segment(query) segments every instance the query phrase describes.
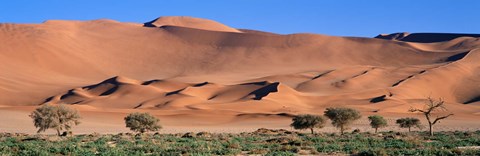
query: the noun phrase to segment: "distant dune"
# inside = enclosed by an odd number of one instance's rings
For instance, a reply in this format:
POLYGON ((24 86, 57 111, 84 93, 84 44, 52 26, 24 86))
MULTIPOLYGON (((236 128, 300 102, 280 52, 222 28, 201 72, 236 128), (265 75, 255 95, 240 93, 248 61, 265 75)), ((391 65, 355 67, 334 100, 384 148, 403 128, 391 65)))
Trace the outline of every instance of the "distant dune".
POLYGON ((464 37, 469 37, 476 38, 480 37, 480 34, 464 34, 444 33, 407 33, 403 32, 405 33, 384 34, 379 35, 374 38, 377 38, 384 39, 401 41, 410 42, 429 43, 438 42, 443 42, 452 40, 457 38, 464 37))
POLYGON ((50 21, 40 24, 0 24, 0 106, 11 108, 17 107, 28 108, 47 103, 62 103, 72 105, 85 112, 114 112, 149 111, 161 116, 169 117, 178 116, 185 118, 192 116, 209 118, 212 124, 256 118, 267 118, 274 116, 282 118, 301 113, 321 113, 327 106, 352 107, 368 113, 374 112, 386 115, 405 113, 412 106, 418 107, 427 96, 444 99, 449 109, 457 115, 467 118, 478 118, 480 114, 480 34, 400 33, 378 36, 374 38, 340 37, 311 34, 295 34, 283 35, 253 30, 232 28, 214 21, 190 17, 161 17, 143 24, 125 23, 109 20, 77 21, 50 21))

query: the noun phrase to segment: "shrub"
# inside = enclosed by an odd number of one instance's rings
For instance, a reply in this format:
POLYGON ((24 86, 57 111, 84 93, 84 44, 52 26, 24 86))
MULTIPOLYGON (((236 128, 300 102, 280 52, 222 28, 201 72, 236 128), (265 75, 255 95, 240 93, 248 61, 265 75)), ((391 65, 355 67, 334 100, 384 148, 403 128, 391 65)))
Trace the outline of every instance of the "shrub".
POLYGON ((362 151, 357 154, 359 156, 387 156, 388 154, 386 150, 384 149, 370 149, 362 151))
POLYGON ((401 119, 397 119, 396 122, 401 128, 408 128, 409 132, 411 132, 411 127, 414 127, 421 128, 421 124, 419 119, 415 118, 399 118, 401 119))
POLYGON ((81 118, 77 111, 62 104, 54 106, 53 105, 45 104, 32 112, 29 116, 33 119, 34 125, 38 129, 37 133, 43 132, 49 129, 53 129, 57 131, 57 135, 61 135, 61 130, 70 130, 72 126, 80 124, 79 118, 81 118))
POLYGON ((137 132, 143 133, 149 131, 157 131, 162 128, 159 124, 159 119, 153 116, 148 113, 140 113, 136 112, 130 114, 124 118, 126 125, 126 127, 130 128, 130 130, 137 132))
POLYGON ((342 135, 344 134, 344 130, 347 129, 350 124, 354 122, 353 121, 357 120, 361 118, 361 116, 360 112, 354 109, 350 108, 327 108, 325 112, 325 116, 332 120, 332 125, 338 128, 340 128, 340 131, 342 135))
POLYGON ((375 133, 377 133, 378 128, 382 128, 387 126, 388 125, 386 120, 381 116, 377 115, 372 115, 374 116, 369 116, 368 118, 370 122, 371 127, 375 129, 375 133))
POLYGON ((305 114, 303 115, 299 115, 295 116, 292 120, 291 126, 296 129, 310 129, 312 134, 314 134, 313 128, 323 128, 325 125, 325 121, 326 121, 324 117, 317 115, 305 114))

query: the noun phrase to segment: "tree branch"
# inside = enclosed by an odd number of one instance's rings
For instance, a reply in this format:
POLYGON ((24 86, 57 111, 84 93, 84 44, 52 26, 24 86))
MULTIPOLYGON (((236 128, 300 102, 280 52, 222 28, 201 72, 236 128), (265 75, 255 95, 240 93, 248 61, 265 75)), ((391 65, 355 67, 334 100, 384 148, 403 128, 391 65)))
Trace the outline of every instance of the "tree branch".
POLYGON ((433 124, 437 123, 438 121, 449 117, 455 114, 448 114, 448 115, 440 117, 438 117, 434 120, 433 124))

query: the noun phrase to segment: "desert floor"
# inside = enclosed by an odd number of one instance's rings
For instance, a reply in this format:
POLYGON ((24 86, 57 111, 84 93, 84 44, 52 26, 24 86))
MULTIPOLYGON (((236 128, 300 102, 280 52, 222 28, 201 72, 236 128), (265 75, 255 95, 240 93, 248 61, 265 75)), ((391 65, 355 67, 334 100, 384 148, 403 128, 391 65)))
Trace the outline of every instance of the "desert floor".
MULTIPOLYGON (((202 115, 186 115, 182 116, 162 115, 161 112, 156 112, 149 111, 161 119, 161 123, 163 127, 159 132, 162 133, 175 133, 198 132, 204 131, 214 133, 236 133, 256 131, 258 128, 281 129, 293 130, 289 125, 291 122, 291 118, 282 116, 263 116, 240 118, 242 117, 228 118, 228 115, 221 113, 202 113, 202 115)), ((105 134, 112 134, 124 132, 129 132, 129 129, 125 128, 123 117, 126 116, 126 112, 139 111, 137 110, 91 110, 79 109, 82 116, 81 124, 73 128, 74 134, 87 134, 95 132, 105 134)), ((28 115, 36 108, 32 106, 16 107, 5 106, 0 108, 0 113, 3 117, 0 120, 0 132, 22 133, 35 134, 36 130, 31 119, 28 115)), ((435 131, 473 131, 480 130, 480 123, 477 116, 459 116, 457 115, 442 121, 435 126, 435 131)), ((407 131, 407 129, 400 128, 395 124, 395 120, 402 117, 416 117, 421 119, 423 125, 427 126, 427 123, 423 116, 408 114, 385 114, 390 126, 379 130, 382 131, 407 131)), ((357 129, 373 132, 368 123, 367 115, 364 114, 363 117, 352 125, 350 130, 357 129)), ((336 132, 339 130, 327 123, 327 126, 321 129, 317 129, 318 132, 336 132)), ((50 134, 55 133, 52 129, 43 133, 50 134)), ((411 130, 418 131, 417 127, 411 130)), ((429 130, 425 127, 421 130, 429 130)))

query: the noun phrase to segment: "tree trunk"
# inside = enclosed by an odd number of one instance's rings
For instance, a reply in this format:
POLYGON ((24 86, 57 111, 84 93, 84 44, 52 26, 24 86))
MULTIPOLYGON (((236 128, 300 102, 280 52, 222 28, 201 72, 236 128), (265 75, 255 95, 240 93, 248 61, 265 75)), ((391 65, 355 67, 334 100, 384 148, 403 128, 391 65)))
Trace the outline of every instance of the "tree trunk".
POLYGON ((341 135, 345 134, 344 133, 344 127, 342 126, 340 126, 341 135))
POLYGON ((56 129, 58 137, 59 136, 61 136, 60 131, 60 129, 56 129))
POLYGON ((313 128, 310 128, 311 132, 311 134, 314 134, 314 132, 313 128))
POLYGON ((429 132, 430 136, 433 136, 432 125, 432 123, 430 119, 430 113, 425 113, 425 116, 429 124, 429 132))
POLYGON ((430 136, 433 136, 433 125, 429 123, 429 132, 430 136))
POLYGON ((411 127, 408 127, 408 131, 411 132, 411 127))
POLYGON ((375 128, 375 133, 377 133, 378 128, 375 128))

